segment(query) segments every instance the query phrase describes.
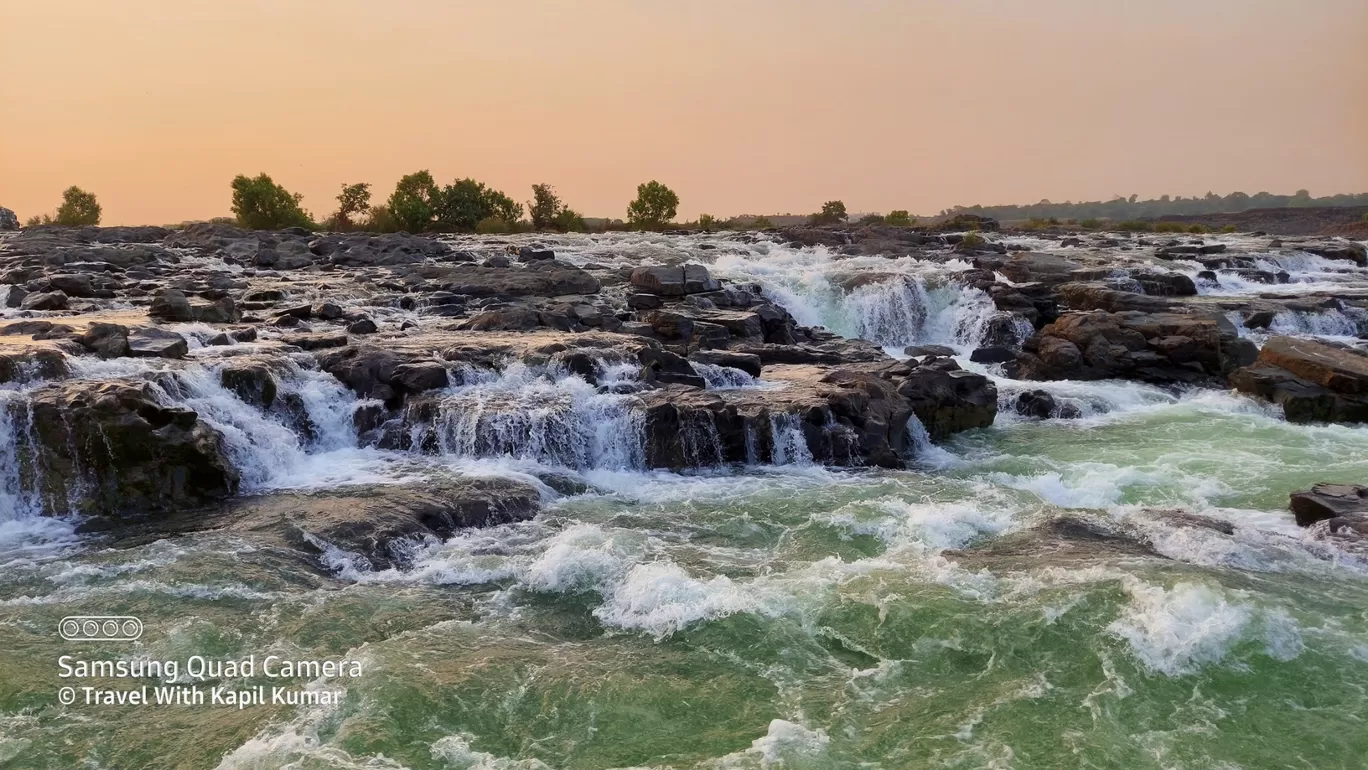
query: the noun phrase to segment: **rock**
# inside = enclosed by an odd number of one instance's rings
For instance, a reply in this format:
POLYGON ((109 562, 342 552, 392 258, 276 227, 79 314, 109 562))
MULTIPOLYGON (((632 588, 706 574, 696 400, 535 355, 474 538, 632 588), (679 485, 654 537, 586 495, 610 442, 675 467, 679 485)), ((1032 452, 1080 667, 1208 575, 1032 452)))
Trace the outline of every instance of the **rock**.
POLYGON ((648 310, 660 308, 663 302, 659 296, 655 294, 643 293, 636 293, 628 296, 626 301, 629 308, 635 310, 648 310))
POLYGON ((517 306, 482 312, 459 325, 458 329, 477 331, 527 331, 541 325, 541 314, 532 308, 517 306))
POLYGON ((78 274, 74 275, 56 275, 49 278, 48 283, 52 289, 65 293, 68 297, 91 298, 96 296, 96 292, 91 275, 86 274, 78 274))
POLYGON ((524 263, 529 262, 545 261, 554 260, 556 253, 552 250, 540 250, 533 247, 526 246, 519 249, 519 261, 524 263))
POLYGON ((229 332, 229 336, 234 340, 238 342, 251 342, 257 340, 257 331, 255 327, 246 327, 248 328, 239 329, 229 332))
POLYGON ((84 333, 78 338, 78 342, 87 349, 105 359, 116 358, 130 355, 129 334, 127 327, 118 324, 97 322, 89 325, 84 333))
POLYGON ((362 335, 375 333, 379 330, 376 324, 371 318, 361 318, 348 325, 347 332, 350 334, 362 335))
POLYGON ((449 384, 449 376, 446 367, 436 362, 419 362, 399 365, 395 368, 393 377, 391 381, 396 388, 408 393, 416 393, 430 390, 446 388, 449 384))
POLYGON ((204 505, 231 495, 237 489, 237 476, 224 455, 219 434, 201 421, 193 410, 161 406, 146 383, 75 380, 40 387, 33 391, 30 402, 35 457, 41 472, 35 475, 50 515, 73 513, 116 515, 144 515, 204 505))
POLYGON ((20 286, 8 285, 0 287, 0 304, 7 308, 16 308, 20 307, 24 299, 29 293, 20 286))
POLYGON ((637 354, 643 366, 643 379, 649 382, 655 382, 663 384, 676 384, 700 389, 706 387, 706 382, 693 368, 686 359, 676 354, 657 348, 645 347, 637 354))
POLYGON ((1113 312, 1129 311, 1160 312, 1170 309, 1173 303, 1163 298, 1112 289, 1104 284, 1080 283, 1065 283, 1058 287, 1058 293, 1064 306, 1070 309, 1079 311, 1102 310, 1113 312))
POLYGON ((149 309, 148 314, 152 319, 165 323, 178 323, 191 322, 195 320, 191 305, 183 292, 175 289, 166 289, 155 297, 149 309))
POLYGON ((340 332, 336 333, 321 333, 290 335, 282 338, 284 343, 306 350, 316 350, 330 348, 342 347, 348 345, 348 338, 346 333, 340 332))
POLYGON ((312 306, 311 312, 313 317, 327 321, 337 320, 343 317, 344 312, 340 305, 330 302, 321 302, 312 306))
POLYGON ((695 293, 718 291, 721 287, 720 283, 710 277, 706 266, 691 264, 680 267, 657 266, 653 267, 640 267, 633 270, 629 279, 631 284, 642 292, 666 296, 682 296, 695 293))
POLYGON ((157 357, 175 359, 183 358, 189 351, 188 343, 180 334, 167 330, 150 327, 141 327, 133 330, 127 335, 128 354, 134 357, 157 357))
POLYGON ((986 376, 958 370, 946 371, 929 366, 921 366, 914 369, 898 386, 897 392, 907 399, 932 439, 940 439, 960 431, 991 426, 996 416, 997 410, 997 388, 986 376))
POLYGON ((14 211, 0 206, 0 231, 17 231, 20 226, 18 218, 14 211))
POLYGON ((311 493, 285 493, 234 500, 226 506, 225 516, 214 520, 229 531, 271 541, 324 556, 324 564, 333 569, 344 567, 365 570, 410 566, 416 542, 428 538, 446 538, 465 528, 488 526, 531 519, 540 508, 540 492, 529 483, 503 478, 471 478, 451 480, 434 480, 414 485, 387 485, 344 487, 311 493))
POLYGON ((1084 313, 1069 313, 1041 329, 1025 346, 1026 352, 1017 358, 1016 375, 1024 379, 1131 379, 1162 384, 1185 383, 1223 383, 1230 372, 1251 362, 1256 354, 1253 344, 1241 338, 1229 320, 1219 313, 1156 313, 1095 311, 1084 313))
POLYGON ((1006 347, 995 346, 993 347, 982 347, 975 350, 971 353, 970 360, 977 363, 985 363, 990 364, 1005 363, 1016 359, 1016 352, 1006 347))
POLYGON ((408 273, 412 278, 424 280, 433 286, 452 293, 477 298, 501 296, 514 297, 536 296, 543 297, 596 294, 601 288, 599 280, 584 270, 555 261, 530 262, 523 268, 495 268, 471 265, 424 265, 411 268, 408 273))
POLYGON ((927 356, 948 357, 952 357, 956 355, 956 351, 948 346, 931 344, 929 345, 909 346, 904 349, 904 354, 913 358, 919 358, 927 356))
POLYGON ((241 316, 232 297, 224 297, 208 305, 193 305, 191 309, 193 320, 203 323, 218 324, 237 323, 241 320, 241 316))
POLYGON ((1034 390, 1021 393, 1015 403, 1015 410, 1018 414, 1039 419, 1049 419, 1056 413, 1057 403, 1051 394, 1042 390, 1034 390))
POLYGON ((1073 273, 1081 268, 1080 264, 1071 260, 1051 254, 1028 252, 1019 252, 1013 254, 995 269, 1015 283, 1040 282, 1050 284, 1062 283, 1073 280, 1073 273))
POLYGON ((49 311, 63 310, 67 308, 68 298, 63 291, 53 291, 28 294, 20 304, 20 308, 24 310, 49 311))
POLYGON ((757 378, 761 376, 762 362, 758 355, 721 350, 700 350, 690 354, 689 359, 700 363, 735 368, 757 378))
POLYGON ((1356 514, 1368 514, 1368 486, 1349 484, 1320 483, 1314 485, 1309 489, 1295 492, 1290 495, 1289 506, 1295 517, 1298 525, 1306 527, 1321 521, 1344 517, 1356 514))
POLYGON ((267 366, 258 362, 231 362, 220 371, 220 381, 223 387, 231 391, 241 400, 260 409, 268 409, 275 401, 279 390, 275 377, 267 366))
POLYGON ((1232 374, 1229 381, 1237 390, 1283 406, 1284 417, 1291 422, 1368 422, 1368 357, 1359 352, 1304 339, 1274 336, 1265 344, 1254 363, 1232 374))

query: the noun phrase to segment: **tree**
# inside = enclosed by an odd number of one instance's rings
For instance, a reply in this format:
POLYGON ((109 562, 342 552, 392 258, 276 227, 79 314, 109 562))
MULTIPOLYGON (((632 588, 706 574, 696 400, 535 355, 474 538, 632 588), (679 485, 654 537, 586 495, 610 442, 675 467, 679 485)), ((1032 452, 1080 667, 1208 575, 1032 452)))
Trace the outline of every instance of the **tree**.
POLYGON ((442 189, 435 201, 435 229, 446 231, 473 231, 478 223, 490 215, 486 208, 486 189, 484 184, 473 179, 468 178, 458 180, 442 189))
POLYGON ((534 200, 528 203, 528 212, 534 229, 539 231, 553 228, 557 215, 561 212, 563 204, 561 200, 555 193, 550 184, 533 184, 534 200))
POLYGON ((387 206, 395 224, 398 228, 412 233, 423 232, 432 226, 436 213, 437 203, 442 194, 428 170, 422 170, 402 177, 388 200, 387 206))
POLYGON ((816 214, 811 215, 809 219, 810 224, 818 225, 827 224, 835 224, 846 221, 848 217, 845 205, 841 200, 834 200, 824 203, 820 212, 816 214))
POLYGON ((94 194, 87 192, 76 186, 72 186, 63 192, 63 201, 57 210, 54 223, 59 225, 70 226, 91 226, 99 224, 102 210, 94 194))
POLYGON ((907 210, 892 210, 884 218, 885 224, 893 226, 899 226, 901 227, 910 226, 916 221, 912 218, 907 210))
POLYGON ((713 215, 704 213, 699 215, 698 222, 698 227, 706 231, 711 231, 719 227, 719 221, 713 215))
POLYGON ((586 226, 583 217, 577 212, 567 207, 560 210, 552 222, 552 226, 557 230, 561 232, 585 232, 586 226))
POLYGON ((349 230, 356 226, 359 216, 369 211, 371 195, 370 184, 366 183, 344 184, 336 199, 339 203, 339 209, 328 219, 328 225, 330 229, 341 231, 349 230))
POLYGON ((759 230, 767 229, 771 229, 775 226, 772 221, 767 217, 762 215, 756 217, 751 224, 751 228, 759 230))
POLYGON ((524 211, 522 204, 516 202, 509 196, 500 191, 487 187, 485 197, 485 207, 491 216, 501 219, 510 225, 514 225, 522 219, 524 211))
POLYGON ((880 225, 885 224, 886 220, 884 216, 882 215, 871 213, 872 214, 867 214, 860 218, 859 224, 864 225, 880 225))
POLYGON ((661 229, 676 217, 679 198, 674 191, 657 181, 653 180, 637 187, 637 198, 630 203, 627 210, 627 219, 629 224, 638 229, 661 229))
POLYGON ((253 178, 238 174, 232 182, 232 209, 239 225, 249 229, 278 229, 286 227, 299 227, 310 228, 314 226, 309 215, 301 207, 302 195, 292 193, 276 183, 264 172, 253 178))

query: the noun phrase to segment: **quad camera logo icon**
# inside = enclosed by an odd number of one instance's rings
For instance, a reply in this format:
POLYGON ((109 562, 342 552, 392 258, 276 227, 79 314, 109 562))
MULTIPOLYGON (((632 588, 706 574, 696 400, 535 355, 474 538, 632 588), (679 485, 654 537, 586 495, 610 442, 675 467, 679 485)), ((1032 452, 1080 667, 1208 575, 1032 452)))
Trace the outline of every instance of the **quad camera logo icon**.
POLYGON ((143 631, 143 624, 138 618, 130 616, 69 616, 62 619, 59 625, 59 632, 62 638, 68 641, 133 641, 139 639, 143 631))

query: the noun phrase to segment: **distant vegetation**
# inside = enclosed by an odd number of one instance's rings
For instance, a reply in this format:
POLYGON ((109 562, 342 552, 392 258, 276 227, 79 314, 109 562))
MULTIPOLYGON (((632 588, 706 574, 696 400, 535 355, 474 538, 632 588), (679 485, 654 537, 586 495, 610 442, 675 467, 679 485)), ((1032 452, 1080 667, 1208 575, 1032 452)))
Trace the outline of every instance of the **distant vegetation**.
POLYGON ((1251 195, 1239 191, 1222 197, 1210 192, 1201 197, 1163 196, 1157 199, 1140 201, 1136 195, 1125 198, 1119 196, 1107 201, 1053 203, 1047 199, 1035 204, 992 206, 959 206, 942 211, 943 217, 967 213, 1003 220, 1020 220, 1037 221, 1053 219, 1080 219, 1087 223, 1106 218, 1121 223, 1131 223, 1142 218, 1155 218, 1172 215, 1193 215, 1240 212, 1260 208, 1305 207, 1334 207, 1368 205, 1368 193, 1336 195, 1314 198, 1304 188, 1291 195, 1275 195, 1264 191, 1251 195))
MULTIPOLYGON (((824 225, 837 224, 849 220, 844 201, 834 200, 824 203, 820 211, 809 218, 809 224, 816 225, 824 225)), ((882 217, 878 217, 878 223, 882 223, 882 217)))
POLYGON ((92 226, 101 223, 102 210, 95 195, 76 186, 71 186, 63 192, 63 201, 54 214, 42 214, 31 217, 24 223, 26 227, 46 225, 79 226, 92 226))

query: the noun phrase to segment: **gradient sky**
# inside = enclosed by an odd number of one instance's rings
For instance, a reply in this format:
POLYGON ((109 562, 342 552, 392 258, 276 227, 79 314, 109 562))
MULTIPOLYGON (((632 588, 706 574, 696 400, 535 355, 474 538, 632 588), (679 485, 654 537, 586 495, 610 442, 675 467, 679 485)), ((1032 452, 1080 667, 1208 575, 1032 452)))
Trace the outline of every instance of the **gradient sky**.
POLYGON ((426 167, 442 182, 471 175, 526 201, 531 183, 548 181, 582 214, 621 217, 639 182, 658 178, 681 194, 681 215, 809 212, 835 197, 851 210, 932 213, 950 205, 1244 191, 1368 192, 1368 4, 1361 0, 653 0, 387 0, 4 0, 0 70, 0 203, 25 217, 56 208, 62 189, 74 183, 99 194, 107 224, 169 223, 229 214, 231 177, 264 171, 303 196, 315 216, 331 211, 341 182, 370 181, 383 199, 401 174, 426 167))

